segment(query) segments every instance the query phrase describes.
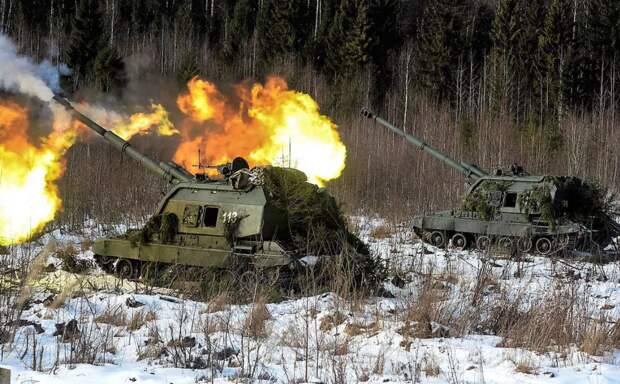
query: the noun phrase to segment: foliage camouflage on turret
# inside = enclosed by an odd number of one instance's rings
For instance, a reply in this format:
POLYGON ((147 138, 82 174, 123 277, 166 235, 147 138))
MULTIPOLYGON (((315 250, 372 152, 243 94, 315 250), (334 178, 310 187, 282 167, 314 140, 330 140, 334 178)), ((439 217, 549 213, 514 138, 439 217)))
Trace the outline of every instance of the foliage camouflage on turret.
POLYGON ((533 214, 540 214, 540 218, 543 222, 547 223, 552 230, 555 230, 557 224, 556 211, 551 196, 551 191, 549 185, 542 185, 534 188, 521 194, 518 199, 518 204, 520 211, 528 215, 533 214))
POLYGON ((369 256, 369 251, 366 245, 354 234, 348 230, 346 221, 341 209, 335 200, 327 191, 307 182, 306 174, 294 169, 275 167, 266 167, 263 172, 264 187, 272 204, 284 212, 286 226, 283 235, 287 237, 292 244, 294 249, 300 249, 304 255, 332 255, 338 257, 327 263, 324 269, 335 275, 338 270, 352 276, 353 283, 371 290, 379 286, 384 277, 384 269, 380 262, 369 256))
POLYGON ((501 203, 501 196, 496 204, 492 204, 493 200, 493 194, 502 193, 506 191, 511 184, 507 182, 487 181, 482 182, 480 186, 472 193, 467 195, 462 201, 461 208, 463 211, 476 212, 483 220, 491 220, 495 215, 501 203))
POLYGON ((266 167, 263 173, 265 189, 272 204, 284 212, 286 226, 285 233, 295 245, 295 249, 302 249, 305 253, 318 255, 325 254, 337 254, 341 252, 343 244, 347 244, 360 253, 367 254, 368 250, 358 238, 348 231, 345 219, 340 207, 335 200, 327 191, 307 182, 306 176, 303 172, 293 169, 277 167, 266 167))

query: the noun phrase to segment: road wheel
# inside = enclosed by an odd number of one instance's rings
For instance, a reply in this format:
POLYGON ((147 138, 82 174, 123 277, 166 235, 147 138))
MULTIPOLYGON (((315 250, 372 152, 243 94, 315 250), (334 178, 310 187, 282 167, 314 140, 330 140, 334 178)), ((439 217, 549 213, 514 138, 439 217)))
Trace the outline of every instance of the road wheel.
POLYGON ((244 271, 239 278, 240 282, 240 286, 244 294, 245 294, 243 298, 247 299, 253 297, 258 287, 257 274, 253 271, 244 271))
POLYGON ((94 257, 97 264, 104 272, 109 273, 113 273, 114 271, 114 263, 115 259, 114 257, 95 255, 94 257))
POLYGON ((464 250, 467 246, 468 244, 467 239, 465 235, 461 233, 457 233, 452 236, 451 241, 453 247, 458 250, 464 250))
POLYGON ((446 242, 444 233, 440 231, 433 231, 430 236, 430 240, 431 244, 437 247, 441 248, 445 247, 445 242, 446 242))
POLYGON ((568 247, 570 243, 570 235, 559 235, 556 239, 556 241, 558 245, 558 247, 563 249, 568 247))
POLYGON ((507 251, 511 251, 513 247, 513 240, 509 237, 501 237, 498 242, 498 245, 502 250, 507 251))
POLYGON ((517 248, 519 252, 523 253, 527 253, 531 251, 533 247, 533 243, 532 239, 528 236, 529 237, 522 237, 518 239, 517 244, 517 248))
POLYGON ((491 238, 488 236, 482 235, 477 237, 476 242, 476 247, 478 250, 485 251, 489 250, 492 242, 491 243, 491 238))
POLYGON ((536 242, 536 250, 539 254, 543 255, 547 255, 551 253, 552 249, 552 244, 551 240, 545 237, 540 237, 536 242))
POLYGON ((142 265, 140 273, 140 277, 145 281, 150 282, 156 281, 160 276, 161 268, 159 264, 151 262, 147 262, 142 265))
POLYGON ((269 287, 272 287, 277 285, 279 280, 280 268, 278 267, 273 267, 275 268, 270 268, 263 270, 261 279, 264 284, 269 287))
POLYGON ((118 277, 125 279, 130 279, 134 277, 135 271, 133 263, 129 260, 125 259, 121 259, 116 263, 115 270, 115 271, 118 277))

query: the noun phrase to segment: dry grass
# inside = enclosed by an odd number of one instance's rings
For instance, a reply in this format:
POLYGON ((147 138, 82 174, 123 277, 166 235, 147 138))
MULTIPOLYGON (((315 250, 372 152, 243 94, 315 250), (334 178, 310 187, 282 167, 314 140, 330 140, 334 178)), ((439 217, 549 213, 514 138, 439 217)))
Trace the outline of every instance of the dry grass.
POLYGON ((583 335, 580 347, 581 351, 593 356, 600 356, 604 354, 604 352, 613 350, 615 346, 613 344, 613 329, 607 322, 592 322, 586 329, 583 335))
POLYGON ((305 345, 305 335, 302 329, 294 324, 290 324, 284 331, 279 341, 280 345, 293 348, 303 348, 305 345))
POLYGON ((106 324, 118 327, 124 327, 128 326, 128 317, 125 308, 119 305, 115 309, 109 308, 93 320, 98 323, 106 324))
POLYGON ((434 355, 426 355, 423 360, 422 363, 422 370, 426 376, 427 377, 437 377, 440 375, 441 371, 439 366, 436 360, 436 356, 434 355))
POLYGON ((363 323, 359 322, 354 322, 346 325, 344 331, 348 336, 353 337, 364 334, 370 337, 375 336, 379 331, 379 327, 377 322, 372 322, 368 324, 363 323))
POLYGON ((535 374, 537 370, 536 369, 536 368, 532 366, 531 362, 528 360, 521 360, 516 364, 515 371, 520 373, 527 374, 535 374))
POLYGON ((213 299, 209 301, 207 308, 206 313, 213 313, 223 311, 227 309, 231 302, 230 297, 227 292, 222 292, 214 297, 213 299))
POLYGON ((324 332, 326 332, 342 324, 346 320, 346 316, 342 313, 338 311, 334 312, 334 313, 326 315, 321 319, 319 329, 324 332))
POLYGON ((349 344, 350 340, 346 339, 344 341, 335 345, 333 351, 333 355, 336 356, 344 356, 348 354, 349 354, 350 349, 349 348, 349 344))
POLYGON ((406 338, 425 338, 434 337, 432 323, 444 324, 447 320, 444 316, 443 310, 446 303, 444 300, 446 293, 443 287, 436 287, 436 280, 429 275, 424 278, 418 291, 414 297, 410 298, 402 312, 401 319, 406 324, 397 331, 406 338))
POLYGON ((393 228, 389 225, 385 224, 382 224, 372 229, 370 233, 370 236, 376 239, 384 239, 389 238, 393 236, 395 232, 393 228))
POLYGON ((263 298, 259 298, 253 305, 252 309, 245 319, 243 326, 243 334, 256 338, 264 338, 268 336, 267 322, 272 318, 263 298))
POLYGON ((146 317, 146 313, 142 310, 137 310, 139 311, 134 311, 130 317, 128 322, 127 325, 127 330, 130 331, 136 331, 143 327, 146 323, 147 322, 146 317))
POLYGON ((89 270, 91 268, 91 264, 86 260, 78 258, 80 251, 72 244, 70 243, 63 246, 59 246, 56 251, 56 256, 61 260, 62 264, 62 269, 68 272, 75 273, 82 273, 89 270))
POLYGON ((79 284, 78 280, 73 280, 72 283, 63 286, 63 290, 59 294, 55 295, 52 301, 48 306, 48 308, 53 309, 58 309, 62 307, 65 303, 67 299, 72 297, 75 291, 79 289, 79 284))

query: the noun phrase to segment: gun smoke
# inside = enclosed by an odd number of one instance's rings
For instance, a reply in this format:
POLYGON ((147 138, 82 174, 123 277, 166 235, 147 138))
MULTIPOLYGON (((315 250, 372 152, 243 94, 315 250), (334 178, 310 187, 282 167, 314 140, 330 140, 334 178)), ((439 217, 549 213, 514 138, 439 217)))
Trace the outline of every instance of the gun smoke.
POLYGON ((14 43, 6 36, 0 34, 0 62, 3 64, 0 67, 0 89, 7 91, 11 91, 16 92, 37 98, 45 102, 49 102, 53 96, 54 92, 58 92, 60 89, 59 84, 60 76, 71 73, 66 65, 62 65, 56 66, 46 60, 37 64, 27 57, 21 56, 17 53, 17 49, 14 43))

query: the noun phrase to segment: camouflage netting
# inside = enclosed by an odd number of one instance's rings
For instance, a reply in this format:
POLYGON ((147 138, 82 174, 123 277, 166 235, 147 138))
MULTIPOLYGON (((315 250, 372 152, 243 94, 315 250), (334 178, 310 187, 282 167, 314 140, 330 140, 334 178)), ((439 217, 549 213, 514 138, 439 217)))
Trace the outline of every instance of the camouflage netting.
POLYGON ((461 207, 462 210, 478 213, 481 218, 485 220, 491 220, 496 214, 501 202, 502 193, 506 191, 510 184, 506 182, 487 181, 482 182, 480 186, 473 192, 465 197, 462 202, 461 207))
POLYGON ((141 230, 129 230, 125 235, 126 238, 134 243, 149 243, 152 239, 154 235, 158 235, 160 241, 164 243, 169 243, 173 241, 177 233, 179 221, 177 216, 173 213, 164 213, 164 214, 152 216, 141 230))
POLYGON ((617 215, 617 196, 606 188, 596 183, 584 181, 575 177, 556 177, 548 179, 558 187, 559 198, 566 200, 565 206, 558 207, 554 207, 556 216, 564 216, 573 221, 588 223, 592 223, 592 228, 600 231, 604 234, 609 232, 613 236, 620 236, 620 232, 617 223, 614 222, 613 217, 617 215))
POLYGON ((301 249, 306 254, 322 255, 338 254, 342 251, 344 246, 348 246, 359 253, 368 255, 368 250, 363 242, 354 235, 348 231, 346 221, 340 208, 335 200, 327 191, 307 182, 306 175, 300 171, 292 169, 276 167, 268 167, 263 169, 263 183, 271 204, 284 213, 283 227, 279 232, 282 238, 290 242, 293 249, 301 249))
POLYGON ((554 230, 557 225, 557 214, 551 196, 550 186, 546 185, 541 185, 519 195, 518 204, 521 212, 528 214, 539 213, 541 221, 548 223, 551 229, 554 230))
POLYGON ((563 195, 560 197, 568 201, 567 207, 563 210, 570 219, 581 220, 585 218, 593 216, 606 216, 613 212, 614 207, 615 195, 610 193, 608 189, 596 183, 587 182, 575 177, 555 177, 550 180, 556 185, 563 195))
POLYGON ((284 214, 283 228, 279 230, 279 238, 288 244, 287 248, 299 250, 299 256, 310 255, 332 255, 340 257, 327 262, 326 269, 334 273, 342 272, 353 277, 352 282, 363 286, 368 289, 373 289, 379 286, 383 279, 384 272, 381 263, 370 256, 367 246, 354 234, 349 231, 343 213, 335 200, 327 191, 307 182, 306 175, 297 170, 277 167, 268 167, 263 169, 262 182, 270 202, 284 214))

